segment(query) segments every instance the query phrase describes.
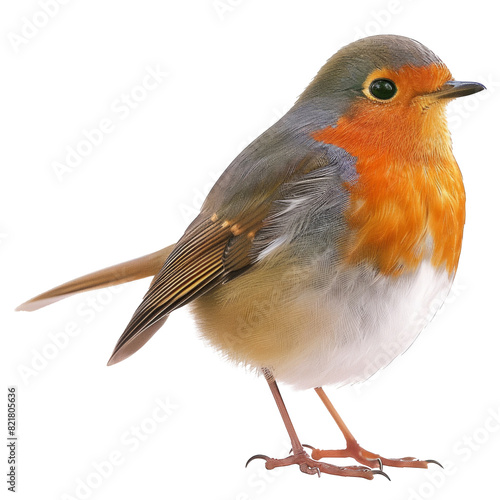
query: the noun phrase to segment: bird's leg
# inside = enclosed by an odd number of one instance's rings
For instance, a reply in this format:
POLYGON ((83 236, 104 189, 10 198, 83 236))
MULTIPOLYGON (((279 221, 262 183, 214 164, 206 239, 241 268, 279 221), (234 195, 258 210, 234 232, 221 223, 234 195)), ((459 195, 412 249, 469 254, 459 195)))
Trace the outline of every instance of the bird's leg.
POLYGON ((429 463, 434 463, 441 466, 439 463, 433 460, 418 460, 412 457, 408 457, 397 459, 389 459, 368 451, 361 447, 357 442, 353 435, 349 430, 346 425, 321 387, 318 387, 314 389, 334 419, 346 440, 346 448, 341 450, 323 450, 312 448, 311 456, 315 459, 319 459, 327 457, 347 457, 352 458, 360 463, 371 467, 384 465, 398 467, 427 468, 429 463))
POLYGON ((282 459, 274 459, 264 455, 256 455, 252 457, 247 461, 247 465, 253 460, 258 458, 265 460, 265 465, 266 469, 270 470, 275 468, 294 464, 299 465, 300 470, 304 473, 309 474, 316 474, 320 475, 321 472, 329 474, 342 476, 361 477, 368 479, 373 479, 375 473, 380 475, 381 471, 359 466, 343 467, 338 467, 334 465, 314 460, 307 454, 300 442, 282 398, 275 379, 270 370, 263 368, 263 372, 268 383, 281 415, 288 433, 290 437, 292 446, 292 455, 282 459))

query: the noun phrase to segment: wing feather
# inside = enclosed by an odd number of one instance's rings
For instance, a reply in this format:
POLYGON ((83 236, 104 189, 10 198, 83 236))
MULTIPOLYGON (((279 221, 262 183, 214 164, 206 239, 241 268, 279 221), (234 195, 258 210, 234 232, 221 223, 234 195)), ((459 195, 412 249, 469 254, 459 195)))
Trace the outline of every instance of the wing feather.
POLYGON ((232 234, 229 226, 209 219, 201 222, 196 230, 188 232, 179 242, 152 283, 142 302, 136 311, 119 340, 108 363, 110 365, 120 361, 131 355, 149 339, 157 328, 151 333, 151 328, 173 310, 191 300, 199 293, 203 293, 220 282, 224 272, 223 256, 228 240, 232 234), (137 339, 146 334, 147 338, 142 342, 137 339))

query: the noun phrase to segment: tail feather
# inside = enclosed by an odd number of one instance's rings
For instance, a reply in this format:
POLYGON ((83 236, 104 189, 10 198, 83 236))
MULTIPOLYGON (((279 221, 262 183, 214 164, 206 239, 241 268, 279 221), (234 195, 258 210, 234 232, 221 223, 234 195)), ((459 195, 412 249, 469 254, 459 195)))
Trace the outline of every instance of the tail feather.
POLYGON ((151 254, 109 267, 72 280, 43 293, 31 299, 17 307, 15 311, 34 311, 72 295, 81 292, 111 286, 136 280, 157 274, 160 270, 173 249, 175 245, 171 245, 165 248, 151 254))

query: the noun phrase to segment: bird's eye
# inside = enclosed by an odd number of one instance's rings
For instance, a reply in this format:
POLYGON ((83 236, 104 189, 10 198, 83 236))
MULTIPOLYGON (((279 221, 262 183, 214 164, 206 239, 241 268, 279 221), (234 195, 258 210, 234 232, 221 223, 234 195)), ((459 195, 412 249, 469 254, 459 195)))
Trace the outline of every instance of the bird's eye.
POLYGON ((397 88, 394 82, 390 80, 386 79, 377 79, 372 81, 369 87, 370 92, 375 98, 383 100, 387 100, 392 98, 397 92, 397 88))

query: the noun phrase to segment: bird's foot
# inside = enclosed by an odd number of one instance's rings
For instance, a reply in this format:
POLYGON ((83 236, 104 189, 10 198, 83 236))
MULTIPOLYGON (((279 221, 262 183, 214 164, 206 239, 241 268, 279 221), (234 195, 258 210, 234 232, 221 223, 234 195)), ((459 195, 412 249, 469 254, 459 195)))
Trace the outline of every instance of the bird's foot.
POLYGON ((271 458, 265 455, 255 455, 247 461, 246 466, 252 461, 256 459, 261 459, 265 460, 265 465, 266 469, 271 470, 277 467, 281 467, 295 464, 299 466, 301 472, 312 475, 316 474, 319 476, 323 473, 333 475, 352 477, 361 477, 367 479, 373 479, 374 475, 379 474, 384 476, 390 479, 385 473, 380 470, 374 470, 370 468, 354 466, 341 467, 326 463, 314 460, 303 449, 297 453, 294 453, 286 458, 278 459, 271 458))
POLYGON ((308 445, 304 445, 312 450, 311 457, 317 460, 324 458, 352 458, 358 462, 369 467, 378 467, 381 471, 383 466, 418 468, 427 468, 430 462, 442 467, 440 463, 434 460, 419 460, 413 457, 395 458, 387 458, 383 457, 378 454, 370 452, 361 447, 356 441, 353 442, 348 442, 346 448, 341 450, 321 450, 308 445))

